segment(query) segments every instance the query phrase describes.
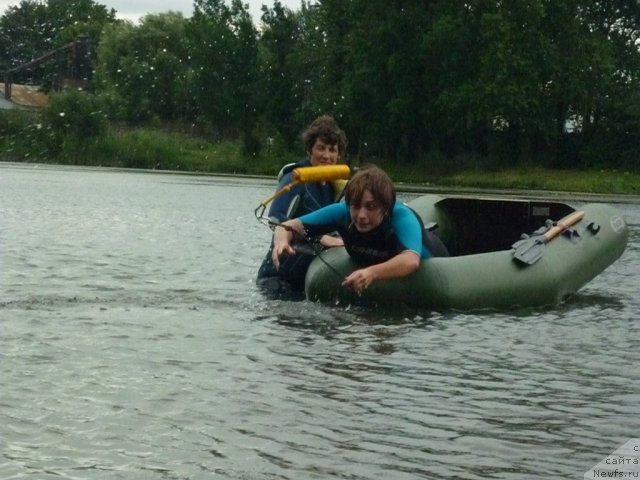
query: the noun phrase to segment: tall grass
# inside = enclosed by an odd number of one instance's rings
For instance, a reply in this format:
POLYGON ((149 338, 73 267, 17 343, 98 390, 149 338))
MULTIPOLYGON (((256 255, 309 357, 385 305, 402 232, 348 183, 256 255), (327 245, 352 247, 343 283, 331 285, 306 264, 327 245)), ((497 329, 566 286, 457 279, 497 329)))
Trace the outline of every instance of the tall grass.
POLYGON ((438 179, 438 183, 466 187, 512 189, 524 189, 621 194, 640 194, 640 175, 631 171, 608 170, 567 170, 547 169, 539 167, 531 167, 519 169, 506 169, 494 172, 480 172, 476 171, 462 172, 438 179))
MULTIPOLYGON (((256 156, 246 155, 240 140, 219 140, 214 142, 181 133, 148 127, 118 127, 111 123, 91 135, 74 132, 64 134, 65 125, 48 125, 45 118, 34 111, 0 111, 0 160, 168 170, 211 173, 269 175, 274 177, 282 165, 302 158, 302 151, 291 153, 284 146, 277 143, 256 156)), ((538 167, 508 168, 492 171, 482 171, 472 168, 452 174, 437 173, 426 163, 403 165, 379 161, 395 181, 449 187, 510 189, 526 189, 640 195, 640 176, 637 172, 613 170, 555 170, 538 167)))
POLYGON ((176 133, 170 133, 144 128, 119 129, 99 138, 91 148, 91 156, 96 159, 100 159, 101 164, 117 167, 205 172, 244 173, 245 167, 241 157, 239 144, 232 142, 223 142, 213 145, 203 140, 176 133))

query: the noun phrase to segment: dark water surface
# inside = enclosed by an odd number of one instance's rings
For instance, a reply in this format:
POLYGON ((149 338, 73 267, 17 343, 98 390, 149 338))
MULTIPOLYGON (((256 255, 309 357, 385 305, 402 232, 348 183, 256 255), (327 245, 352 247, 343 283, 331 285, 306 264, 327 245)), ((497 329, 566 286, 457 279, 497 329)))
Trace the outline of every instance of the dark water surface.
POLYGON ((254 286, 254 275, 270 240, 270 231, 255 220, 253 210, 276 185, 254 180, 0 164, 0 478, 5 479, 437 479, 582 478, 586 471, 629 439, 640 437, 640 297, 640 206, 627 204, 618 205, 630 226, 630 243, 623 257, 566 303, 553 308, 471 313, 363 309, 265 298, 254 286))

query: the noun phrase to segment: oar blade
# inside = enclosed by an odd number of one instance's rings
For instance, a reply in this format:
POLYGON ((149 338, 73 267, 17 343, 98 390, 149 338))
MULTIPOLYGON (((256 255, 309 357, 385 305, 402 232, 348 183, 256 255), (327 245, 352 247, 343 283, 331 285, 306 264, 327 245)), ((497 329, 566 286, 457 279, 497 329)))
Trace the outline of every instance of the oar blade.
POLYGON ((583 219, 585 214, 583 211, 576 211, 557 223, 543 234, 534 236, 518 241, 512 245, 514 259, 524 264, 530 265, 538 261, 544 253, 545 245, 566 230, 583 219))
POLYGON ((522 240, 513 245, 515 249, 513 255, 514 259, 524 264, 530 265, 538 261, 543 255, 545 247, 545 242, 540 240, 539 238, 529 238, 531 239, 522 240))

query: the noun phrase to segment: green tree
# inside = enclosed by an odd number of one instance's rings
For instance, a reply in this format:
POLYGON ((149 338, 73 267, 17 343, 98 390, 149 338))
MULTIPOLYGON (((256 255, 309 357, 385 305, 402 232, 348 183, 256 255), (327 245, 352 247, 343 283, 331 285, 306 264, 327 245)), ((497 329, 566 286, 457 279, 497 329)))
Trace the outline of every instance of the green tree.
POLYGON ((51 40, 52 33, 46 22, 47 16, 47 6, 41 2, 34 0, 23 0, 16 6, 10 6, 0 18, 0 67, 3 71, 13 68, 37 58, 52 48, 53 44, 51 40))
POLYGON ((583 90, 582 102, 577 104, 574 115, 579 121, 580 131, 572 135, 579 138, 578 161, 584 165, 638 167, 637 145, 640 134, 640 53, 638 47, 640 40, 640 3, 634 0, 618 0, 589 2, 585 0, 578 3, 575 9, 588 35, 588 41, 581 50, 586 51, 589 64, 581 69, 582 79, 591 80, 583 90))
POLYGON ((188 34, 190 41, 195 85, 194 96, 205 119, 223 135, 242 135, 250 150, 254 149, 252 139, 258 108, 255 87, 258 68, 257 33, 247 8, 240 0, 233 0, 230 7, 222 0, 196 0, 194 4, 194 13, 189 24, 188 34))
MULTIPOLYGON (((35 0, 22 0, 18 6, 10 7, 0 19, 0 68, 7 70, 38 58, 83 36, 89 39, 90 44, 96 45, 105 25, 115 22, 115 11, 90 0, 50 0, 46 3, 35 0)), ((50 76, 57 68, 44 66, 40 69, 50 76)), ((86 68, 87 74, 90 73, 90 68, 86 68)))
POLYGON ((544 120, 541 116, 545 110, 543 91, 548 81, 545 71, 545 59, 548 54, 546 38, 540 35, 541 26, 546 20, 545 10, 541 1, 521 0, 499 5, 484 11, 477 18, 478 41, 482 46, 478 59, 477 76, 469 79, 473 87, 465 90, 469 95, 465 99, 469 106, 472 140, 479 141, 484 149, 477 153, 488 154, 488 139, 499 137, 505 145, 500 151, 490 153, 499 154, 509 163, 528 158, 537 152, 532 142, 541 133, 545 131, 544 120))
POLYGON ((341 89, 349 119, 348 125, 350 137, 356 142, 359 156, 378 156, 403 162, 415 160, 428 146, 428 137, 422 134, 430 128, 425 123, 423 104, 427 101, 427 91, 421 82, 429 66, 426 61, 422 38, 429 23, 429 13, 423 1, 389 2, 378 0, 352 0, 351 5, 352 23, 346 38, 345 56, 341 89))
POLYGON ((300 92, 303 103, 301 113, 304 117, 299 120, 304 121, 320 113, 328 112, 339 118, 343 117, 345 105, 342 99, 342 82, 347 70, 347 52, 348 44, 345 40, 353 28, 354 18, 354 7, 351 1, 331 0, 321 0, 316 6, 305 5, 298 16, 302 31, 302 37, 296 52, 296 62, 299 66, 297 75, 300 79, 300 92))
POLYGON ((306 79, 302 77, 295 55, 301 41, 301 27, 298 17, 289 9, 283 6, 279 1, 275 1, 272 9, 262 6, 262 34, 259 41, 260 55, 260 73, 258 82, 262 94, 261 109, 263 120, 282 136, 287 143, 293 143, 300 129, 296 123, 297 119, 296 112, 300 109, 301 101, 301 84, 305 83, 306 79))
POLYGON ((73 41, 82 36, 88 37, 92 45, 98 45, 104 26, 116 22, 116 11, 91 0, 47 0, 47 25, 52 34, 51 40, 53 47, 58 47, 73 41))
POLYGON ((467 96, 474 91, 473 81, 478 75, 479 68, 478 59, 480 44, 477 40, 477 33, 470 18, 473 14, 472 10, 451 2, 441 2, 432 8, 430 25, 424 31, 420 40, 421 49, 425 64, 425 70, 421 80, 425 95, 425 103, 421 106, 426 125, 430 126, 429 133, 425 132, 431 151, 444 153, 450 159, 464 152, 470 126, 474 124, 467 96))
POLYGON ((297 132, 317 114, 326 112, 336 116, 349 135, 350 152, 364 158, 378 157, 405 163, 421 163, 427 158, 442 158, 456 165, 484 168, 530 162, 565 167, 617 165, 637 166, 637 147, 640 136, 640 2, 636 0, 467 0, 332 0, 302 1, 300 11, 290 11, 276 0, 271 8, 264 7, 259 33, 241 0, 195 0, 193 18, 186 20, 177 13, 146 17, 139 26, 115 22, 113 13, 89 0, 23 0, 0 18, 0 66, 5 69, 30 60, 83 34, 98 38, 96 72, 99 89, 123 108, 127 120, 186 121, 213 127, 219 137, 242 138, 249 153, 259 151, 258 130, 262 137, 277 132, 290 148, 298 147, 297 132))
POLYGON ((128 121, 139 122, 155 118, 162 120, 184 120, 193 116, 196 108, 195 100, 192 94, 192 72, 189 57, 189 47, 186 31, 187 21, 179 12, 169 12, 161 14, 145 16, 138 27, 128 22, 123 22, 106 28, 99 46, 96 64, 96 85, 98 89, 120 99, 124 109, 124 116, 128 121))
POLYGON ((630 2, 619 1, 617 7, 580 0, 557 2, 551 0, 515 1, 509 2, 472 2, 465 4, 438 2, 432 26, 424 37, 429 59, 436 59, 437 70, 425 83, 438 86, 431 94, 436 98, 435 108, 443 129, 439 135, 447 153, 500 157, 506 162, 535 161, 558 165, 579 165, 585 163, 581 147, 590 141, 593 131, 602 132, 609 108, 616 109, 614 99, 623 94, 628 99, 638 81, 637 46, 631 46, 638 35, 637 8, 624 9, 620 4, 629 6, 630 2), (623 11, 635 13, 622 18, 623 11), (626 40, 615 40, 622 35, 626 40))

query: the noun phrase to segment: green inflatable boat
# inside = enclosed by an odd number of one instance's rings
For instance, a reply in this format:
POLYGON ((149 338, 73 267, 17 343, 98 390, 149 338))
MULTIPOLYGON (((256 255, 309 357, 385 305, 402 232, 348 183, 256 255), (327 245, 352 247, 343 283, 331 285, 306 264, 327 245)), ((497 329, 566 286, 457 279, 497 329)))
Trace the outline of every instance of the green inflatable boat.
POLYGON ((423 308, 464 310, 548 305, 560 302, 577 291, 620 257, 627 245, 628 229, 622 216, 613 207, 603 204, 587 204, 577 210, 564 203, 513 199, 490 199, 425 195, 412 200, 409 204, 445 243, 451 253, 450 257, 423 260, 418 271, 406 278, 377 282, 359 295, 341 286, 342 279, 357 267, 343 248, 329 248, 312 261, 306 276, 305 290, 306 298, 313 301, 386 305, 399 304, 423 308))

